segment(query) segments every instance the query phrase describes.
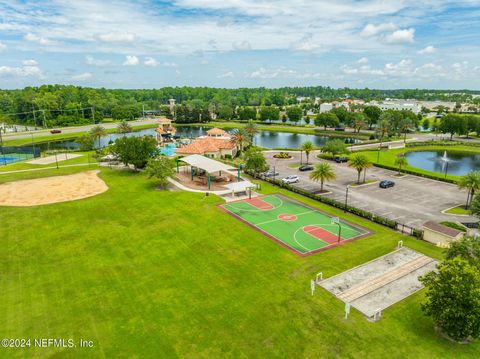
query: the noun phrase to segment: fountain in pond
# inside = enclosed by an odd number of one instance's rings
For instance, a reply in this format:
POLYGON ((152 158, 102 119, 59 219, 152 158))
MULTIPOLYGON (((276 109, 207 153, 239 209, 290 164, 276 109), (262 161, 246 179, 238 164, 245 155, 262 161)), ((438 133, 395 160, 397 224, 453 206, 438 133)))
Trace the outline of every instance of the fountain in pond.
POLYGON ((449 160, 447 156, 447 151, 444 151, 444 153, 442 157, 441 158, 442 161, 446 162, 450 161, 449 160))

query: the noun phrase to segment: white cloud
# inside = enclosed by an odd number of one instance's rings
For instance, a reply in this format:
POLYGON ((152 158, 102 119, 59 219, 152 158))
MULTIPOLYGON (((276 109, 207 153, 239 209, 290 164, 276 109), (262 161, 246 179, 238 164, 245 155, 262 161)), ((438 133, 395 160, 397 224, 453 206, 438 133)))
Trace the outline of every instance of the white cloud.
POLYGON ((165 62, 164 61, 163 66, 167 67, 174 68, 178 67, 178 64, 174 62, 165 62))
POLYGON ((7 45, 6 45, 1 42, 0 43, 0 52, 1 52, 7 49, 7 45))
POLYGON ((109 33, 100 34, 96 34, 95 38, 103 42, 112 43, 128 43, 132 42, 136 40, 136 36, 134 33, 124 32, 107 32, 109 33))
POLYGON ((367 57, 363 57, 361 58, 356 62, 359 64, 366 64, 370 61, 369 60, 367 57))
POLYGON ((430 45, 426 47, 425 48, 418 51, 419 54, 432 54, 436 52, 436 48, 434 46, 430 45))
POLYGON ((107 66, 111 64, 111 61, 109 60, 104 60, 96 59, 89 55, 88 54, 85 58, 85 63, 88 65, 92 66, 96 66, 100 67, 107 66))
POLYGON ((234 73, 232 71, 228 71, 221 74, 216 77, 219 78, 231 78, 235 77, 234 73))
POLYGON ((84 81, 89 79, 92 78, 92 74, 88 72, 86 72, 84 73, 72 76, 71 79, 75 81, 84 81))
POLYGON ((137 56, 131 55, 126 55, 126 58, 124 62, 123 63, 124 66, 135 66, 139 64, 139 60, 137 56))
POLYGON ((415 30, 414 28, 411 28, 407 29, 397 30, 392 33, 385 36, 385 40, 387 43, 394 44, 412 43, 414 40, 414 36, 415 30))
POLYGON ((29 33, 24 36, 24 38, 25 40, 31 42, 35 42, 39 44, 48 46, 57 44, 57 42, 44 37, 39 36, 32 33, 29 33))
POLYGON ((252 49, 251 43, 245 40, 237 42, 234 42, 232 45, 233 49, 236 50, 243 51, 247 51, 252 49))
POLYGON ((7 66, 0 66, 0 77, 5 77, 3 76, 12 77, 36 77, 41 79, 45 78, 44 77, 40 69, 36 66, 11 67, 7 66))
POLYGON ((316 79, 321 78, 321 73, 304 72, 300 72, 296 70, 283 67, 272 68, 268 69, 261 66, 259 69, 248 74, 246 74, 248 77, 256 79, 272 79, 276 78, 289 79, 316 79))
POLYGON ((29 60, 24 60, 22 61, 22 65, 27 66, 37 66, 38 64, 38 62, 37 61, 32 59, 27 59, 29 60))
POLYGON ((158 66, 158 62, 152 57, 146 57, 144 60, 144 65, 151 67, 155 67, 158 66))
POLYGON ((290 45, 290 49, 294 51, 312 51, 317 50, 320 46, 313 41, 312 42, 313 36, 313 35, 309 33, 310 34, 305 34, 302 38, 297 41, 292 42, 290 45))
POLYGON ((383 23, 376 25, 370 23, 365 26, 360 34, 361 36, 366 38, 374 36, 384 32, 396 30, 398 27, 394 24, 390 22, 388 23, 383 23))

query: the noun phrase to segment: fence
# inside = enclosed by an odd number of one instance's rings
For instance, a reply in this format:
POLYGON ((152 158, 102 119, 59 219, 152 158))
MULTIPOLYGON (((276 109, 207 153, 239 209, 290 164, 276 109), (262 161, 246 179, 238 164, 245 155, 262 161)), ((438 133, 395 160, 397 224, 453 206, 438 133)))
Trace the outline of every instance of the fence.
POLYGON ((5 165, 16 162, 30 159, 40 157, 41 152, 39 146, 0 146, 0 165, 5 165))

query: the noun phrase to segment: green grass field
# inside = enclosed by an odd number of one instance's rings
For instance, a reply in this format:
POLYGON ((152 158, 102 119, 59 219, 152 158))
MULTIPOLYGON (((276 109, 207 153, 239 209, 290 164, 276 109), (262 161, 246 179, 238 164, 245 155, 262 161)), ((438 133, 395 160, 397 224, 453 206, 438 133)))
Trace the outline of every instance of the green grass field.
POLYGON ((342 221, 338 224, 332 222, 332 217, 313 208, 277 195, 269 195, 235 202, 221 206, 231 213, 298 254, 306 255, 330 248, 341 243, 355 239, 369 232, 363 229, 342 221))
MULTIPOLYGON (((405 245, 435 258, 441 258, 441 250, 424 242, 400 235, 386 228, 296 195, 292 198, 373 231, 371 236, 304 258, 297 256, 220 209, 221 198, 195 193, 156 190, 154 181, 141 174, 102 168, 100 175, 110 188, 106 193, 83 200, 28 208, 0 207, 0 293, 1 313, 0 338, 67 338, 93 340, 94 348, 60 348, 0 349, 0 358, 298 358, 479 358, 480 344, 458 345, 437 336, 430 319, 423 315, 419 306, 425 294, 421 291, 386 310, 380 322, 370 323, 354 309, 346 322, 343 318, 343 304, 326 291, 320 289, 311 297, 309 282, 319 270, 329 277, 392 251, 402 238, 405 245)), ((78 166, 63 169, 39 171, 44 176, 84 170, 78 166)), ((289 193, 262 183, 262 194, 289 193)), ((9 181, 26 175, 21 173, 8 175, 9 181)), ((5 175, 0 175, 0 181, 5 181, 5 175)))

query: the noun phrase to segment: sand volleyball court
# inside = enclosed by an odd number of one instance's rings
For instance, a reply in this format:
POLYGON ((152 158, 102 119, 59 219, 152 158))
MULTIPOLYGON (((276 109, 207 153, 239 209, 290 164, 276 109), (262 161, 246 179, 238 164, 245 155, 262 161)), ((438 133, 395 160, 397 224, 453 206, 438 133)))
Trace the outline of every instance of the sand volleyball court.
POLYGON ((0 206, 32 206, 56 203, 76 200, 97 195, 108 190, 108 187, 104 181, 98 177, 99 170, 88 171, 70 175, 48 177, 36 179, 11 182, 0 184, 0 206))

